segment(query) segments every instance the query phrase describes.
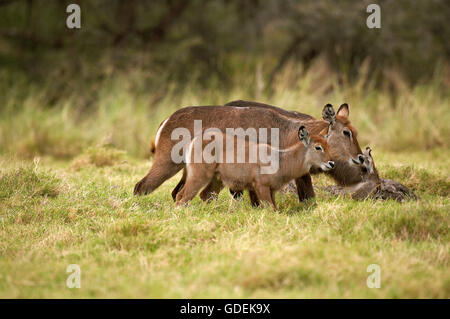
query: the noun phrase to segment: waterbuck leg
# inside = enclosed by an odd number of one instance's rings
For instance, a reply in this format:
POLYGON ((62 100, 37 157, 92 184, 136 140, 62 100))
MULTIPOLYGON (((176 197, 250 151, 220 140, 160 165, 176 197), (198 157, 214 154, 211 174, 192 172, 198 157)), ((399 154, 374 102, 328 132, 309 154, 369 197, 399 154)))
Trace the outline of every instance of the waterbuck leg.
POLYGON ((272 205, 275 210, 277 210, 277 208, 275 202, 273 201, 272 194, 270 187, 264 186, 257 186, 255 189, 257 195, 259 199, 259 200, 268 202, 268 203, 272 205))
POLYGON ((241 190, 237 191, 230 189, 230 193, 236 201, 237 200, 239 199, 242 198, 243 194, 243 191, 241 190))
POLYGON ((200 194, 200 198, 204 201, 210 201, 217 198, 220 192, 223 188, 224 186, 221 180, 215 175, 214 176, 210 182, 200 194))
POLYGON ((296 187, 299 200, 299 202, 305 201, 306 199, 306 195, 304 189, 304 183, 301 178, 299 178, 295 180, 296 187))
POLYGON ((195 178, 191 178, 187 177, 185 184, 180 192, 176 195, 176 204, 177 206, 185 204, 192 200, 201 189, 212 180, 212 175, 204 174, 196 174, 195 178))
POLYGON ((310 174, 307 174, 303 176, 302 177, 295 180, 297 188, 298 197, 300 202, 304 201, 311 198, 315 197, 315 194, 312 183, 311 176, 310 174))
POLYGON ((312 182, 311 175, 309 174, 307 174, 301 177, 301 178, 304 183, 304 190, 306 195, 306 199, 309 199, 315 197, 315 193, 312 182))
POLYGON ((151 193, 165 181, 175 175, 182 167, 182 165, 171 162, 167 162, 163 163, 159 162, 155 159, 155 161, 147 175, 136 184, 134 190, 134 195, 145 195, 151 193))
POLYGON ((271 192, 271 196, 272 204, 275 210, 278 210, 276 205, 275 198, 275 193, 272 189, 271 192))
POLYGON ((257 195, 255 191, 249 190, 249 194, 251 203, 253 207, 258 207, 260 204, 260 202, 257 195))
POLYGON ((181 179, 173 190, 171 194, 174 201, 176 200, 176 196, 179 191, 181 190, 185 183, 186 179, 186 168, 183 169, 183 174, 181 179))

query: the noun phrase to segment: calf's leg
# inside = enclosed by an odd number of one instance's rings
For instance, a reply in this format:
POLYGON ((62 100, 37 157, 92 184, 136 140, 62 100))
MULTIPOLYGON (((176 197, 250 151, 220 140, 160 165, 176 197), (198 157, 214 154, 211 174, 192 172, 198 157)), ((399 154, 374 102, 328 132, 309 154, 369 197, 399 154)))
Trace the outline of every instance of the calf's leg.
POLYGON ((200 164, 188 164, 187 174, 185 183, 183 187, 176 196, 176 204, 177 206, 185 204, 192 200, 200 190, 206 185, 211 182, 214 176, 214 165, 200 164))
POLYGON ((275 210, 277 210, 276 204, 275 203, 273 199, 272 191, 271 191, 270 187, 266 186, 258 185, 255 189, 257 195, 259 199, 259 200, 268 202, 268 203, 272 205, 275 210))
POLYGON ((222 182, 218 177, 217 175, 214 175, 210 182, 200 194, 200 198, 204 201, 210 201, 217 198, 220 192, 223 188, 224 186, 222 182))

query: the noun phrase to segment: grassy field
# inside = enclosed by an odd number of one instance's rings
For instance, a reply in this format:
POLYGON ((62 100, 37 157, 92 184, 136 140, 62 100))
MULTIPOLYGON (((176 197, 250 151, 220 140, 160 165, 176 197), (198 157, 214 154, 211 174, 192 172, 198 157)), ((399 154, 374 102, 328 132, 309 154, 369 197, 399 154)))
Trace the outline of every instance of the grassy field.
POLYGON ((325 176, 315 176, 314 183, 318 187, 316 199, 299 205, 294 194, 278 194, 279 214, 268 208, 251 208, 248 198, 235 202, 225 190, 216 202, 205 204, 198 198, 187 208, 175 208, 169 193, 180 176, 173 178, 148 197, 132 197, 133 184, 146 173, 150 163, 109 148, 91 148, 87 153, 70 161, 57 161, 50 157, 42 157, 33 161, 1 156, 0 166, 0 297, 41 298, 131 297, 144 298, 186 297, 201 298, 251 298, 369 297, 406 298, 450 297, 450 279, 449 270, 450 150, 438 149, 428 152, 392 152, 379 150, 373 153, 381 175, 400 181, 413 189, 420 198, 417 202, 358 202, 329 196, 319 188, 332 182, 325 176), (381 266, 381 289, 370 289, 366 286, 367 268, 371 263, 381 266), (66 288, 68 264, 78 264, 81 268, 81 289, 66 288))
POLYGON ((130 297, 145 298, 184 297, 273 298, 348 297, 427 298, 431 297, 450 298, 449 245, 450 177, 450 119, 447 69, 437 69, 435 77, 426 84, 409 87, 398 76, 390 80, 390 88, 377 88, 364 76, 352 84, 342 83, 321 63, 307 71, 291 66, 278 76, 273 92, 267 95, 260 87, 258 74, 235 78, 235 87, 227 91, 213 85, 210 89, 186 86, 182 88, 169 84, 148 92, 138 86, 143 82, 138 70, 122 77, 115 76, 95 85, 95 96, 74 93, 54 102, 51 97, 59 82, 50 77, 48 82, 35 86, 9 73, 0 71, 0 235, 0 297, 43 298, 130 297), (222 104, 234 99, 252 99, 307 113, 319 117, 324 103, 349 103, 351 123, 357 128, 360 147, 371 146, 376 165, 382 177, 395 179, 409 187, 419 196, 419 200, 405 203, 358 201, 330 196, 320 188, 333 182, 325 176, 314 176, 317 198, 306 203, 299 204, 294 194, 277 194, 279 213, 267 208, 252 209, 247 196, 241 201, 233 201, 225 190, 214 203, 204 204, 197 198, 187 208, 175 208, 170 193, 180 176, 173 177, 149 196, 133 197, 132 191, 135 184, 149 170, 148 148, 160 122, 180 106, 222 104), (377 263, 381 268, 381 289, 369 289, 366 284, 367 266, 377 263), (68 264, 78 264, 81 269, 81 289, 66 288, 68 264))

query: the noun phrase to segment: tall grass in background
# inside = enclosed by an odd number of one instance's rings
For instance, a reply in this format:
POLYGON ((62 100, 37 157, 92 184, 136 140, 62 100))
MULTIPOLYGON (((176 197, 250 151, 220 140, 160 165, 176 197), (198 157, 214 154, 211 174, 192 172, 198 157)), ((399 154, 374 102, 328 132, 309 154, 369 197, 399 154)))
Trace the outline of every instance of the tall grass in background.
POLYGON ((55 103, 47 92, 54 90, 55 81, 70 81, 70 79, 56 79, 51 76, 47 82, 32 86, 25 80, 4 72, 0 74, 0 152, 26 158, 45 155, 63 159, 76 157, 90 147, 107 146, 125 150, 134 157, 147 157, 150 142, 156 133, 158 126, 166 117, 179 108, 192 105, 220 105, 235 99, 255 100, 306 113, 319 118, 324 104, 331 103, 337 107, 345 101, 350 104, 350 120, 358 128, 360 144, 396 151, 407 150, 425 150, 450 146, 450 118, 449 67, 445 65, 437 68, 433 78, 426 83, 411 87, 395 72, 385 72, 385 85, 375 87, 367 70, 368 62, 363 65, 358 79, 339 78, 324 60, 319 59, 306 70, 301 65, 291 64, 278 74, 271 88, 265 87, 263 62, 259 63, 256 68, 244 65, 234 75, 232 88, 224 88, 218 82, 212 81, 209 88, 196 86, 195 78, 182 86, 167 81, 156 87, 143 88, 141 84, 145 82, 145 72, 137 69, 124 74, 115 74, 93 83, 94 87, 84 95, 81 91, 59 98, 55 103))

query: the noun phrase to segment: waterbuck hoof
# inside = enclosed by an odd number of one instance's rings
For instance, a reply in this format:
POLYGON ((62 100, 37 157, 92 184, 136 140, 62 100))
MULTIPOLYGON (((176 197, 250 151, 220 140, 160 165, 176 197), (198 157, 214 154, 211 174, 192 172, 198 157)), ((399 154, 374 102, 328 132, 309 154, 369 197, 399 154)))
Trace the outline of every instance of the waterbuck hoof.
POLYGON ((134 195, 144 195, 145 193, 144 185, 144 181, 142 180, 140 181, 135 185, 134 190, 134 195))

